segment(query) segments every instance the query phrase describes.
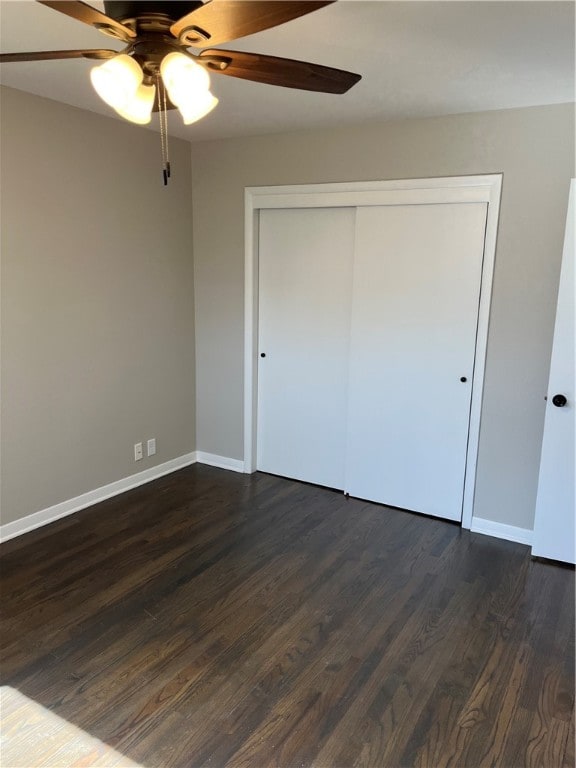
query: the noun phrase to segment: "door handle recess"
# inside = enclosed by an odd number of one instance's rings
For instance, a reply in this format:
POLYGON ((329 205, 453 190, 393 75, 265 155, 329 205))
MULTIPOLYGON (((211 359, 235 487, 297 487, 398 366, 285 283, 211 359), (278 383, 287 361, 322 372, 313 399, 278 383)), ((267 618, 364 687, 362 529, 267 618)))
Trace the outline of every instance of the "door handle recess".
POLYGON ((553 405, 557 407, 564 407, 567 403, 567 398, 562 394, 557 394, 553 396, 552 401, 553 405))

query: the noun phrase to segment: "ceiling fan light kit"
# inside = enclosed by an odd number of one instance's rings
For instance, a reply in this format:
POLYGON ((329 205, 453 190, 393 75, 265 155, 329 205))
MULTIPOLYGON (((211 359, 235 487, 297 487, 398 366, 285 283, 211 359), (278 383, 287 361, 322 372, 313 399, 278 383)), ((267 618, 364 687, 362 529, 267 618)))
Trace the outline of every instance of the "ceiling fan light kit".
MULTIPOLYGON (((91 81, 98 95, 122 117, 137 124, 150 124, 156 94, 155 83, 143 84, 145 73, 136 60, 127 54, 122 53, 91 69, 91 81)), ((178 52, 170 52, 161 61, 160 72, 170 100, 179 110, 185 124, 190 124, 205 116, 217 105, 218 101, 210 91, 210 79, 206 69, 199 65, 188 55, 178 52)))
POLYGON ((343 94, 361 79, 359 75, 341 70, 291 59, 213 48, 195 54, 186 49, 218 45, 277 26, 331 4, 334 0, 184 0, 104 0, 104 13, 79 0, 36 0, 41 4, 95 28, 107 35, 125 43, 127 47, 121 52, 104 49, 88 49, 0 54, 0 63, 77 58, 105 60, 89 74, 97 94, 124 119, 142 125, 150 123, 153 110, 159 112, 165 184, 170 174, 167 149, 167 111, 177 107, 186 126, 200 119, 216 108, 218 100, 211 92, 208 71, 266 84, 326 93, 343 94))

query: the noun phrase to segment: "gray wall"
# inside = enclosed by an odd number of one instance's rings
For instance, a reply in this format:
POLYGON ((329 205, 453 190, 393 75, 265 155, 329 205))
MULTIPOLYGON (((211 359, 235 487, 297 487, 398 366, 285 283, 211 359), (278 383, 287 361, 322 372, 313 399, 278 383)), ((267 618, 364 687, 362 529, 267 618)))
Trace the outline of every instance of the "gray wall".
POLYGON ((3 524, 194 450, 194 327, 190 160, 190 144, 179 140, 171 140, 173 179, 167 188, 162 187, 159 135, 142 128, 9 89, 2 89, 1 204, 2 228, 2 390, 2 520, 3 524), (157 456, 134 463, 133 443, 152 437, 157 439, 157 456))
POLYGON ((504 172, 504 179, 487 360, 475 508, 475 516, 524 528, 532 528, 555 306, 570 178, 574 175, 574 105, 561 105, 380 124, 296 134, 276 135, 201 143, 192 146, 195 282, 196 287, 197 449, 232 458, 243 457, 243 240, 244 186, 403 178, 504 172))
POLYGON ((536 108, 193 144, 190 180, 190 144, 171 140, 174 175, 169 188, 160 183, 158 134, 7 88, 2 90, 1 214, 2 218, 1 309, 2 523, 6 523, 196 449, 238 459, 243 455, 243 193, 246 186, 504 172, 504 183, 487 362, 475 513, 480 517, 522 527, 532 527, 547 378, 569 182, 574 172, 574 105, 536 108), (133 442, 156 436, 158 456, 133 463, 133 442), (194 249, 196 292, 196 368, 195 372, 192 236, 194 249), (194 375, 198 392, 195 425, 194 375))

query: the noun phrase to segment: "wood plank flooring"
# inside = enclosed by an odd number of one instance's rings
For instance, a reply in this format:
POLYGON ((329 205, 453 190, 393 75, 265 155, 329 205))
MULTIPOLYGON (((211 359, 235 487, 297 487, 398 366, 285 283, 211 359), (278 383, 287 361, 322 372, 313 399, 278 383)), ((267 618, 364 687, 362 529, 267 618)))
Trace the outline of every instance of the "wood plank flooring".
POLYGON ((453 524, 355 500, 329 490, 261 474, 248 476, 195 465, 2 545, 1 684, 11 686, 147 768, 192 768, 198 766, 248 768, 281 767, 465 768, 480 766, 550 768, 574 765, 574 569, 531 559, 528 547, 470 533, 453 524))

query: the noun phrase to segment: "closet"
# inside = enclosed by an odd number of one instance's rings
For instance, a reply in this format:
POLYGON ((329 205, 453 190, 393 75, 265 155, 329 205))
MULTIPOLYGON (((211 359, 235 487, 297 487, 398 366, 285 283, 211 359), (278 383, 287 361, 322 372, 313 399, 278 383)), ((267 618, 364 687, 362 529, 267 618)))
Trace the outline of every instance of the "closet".
POLYGON ((257 223, 257 396, 256 469, 337 489, 356 497, 451 520, 461 520, 465 489, 488 210, 487 200, 401 202, 330 206, 261 208, 257 223))

